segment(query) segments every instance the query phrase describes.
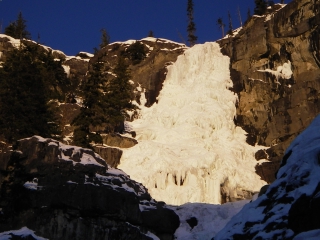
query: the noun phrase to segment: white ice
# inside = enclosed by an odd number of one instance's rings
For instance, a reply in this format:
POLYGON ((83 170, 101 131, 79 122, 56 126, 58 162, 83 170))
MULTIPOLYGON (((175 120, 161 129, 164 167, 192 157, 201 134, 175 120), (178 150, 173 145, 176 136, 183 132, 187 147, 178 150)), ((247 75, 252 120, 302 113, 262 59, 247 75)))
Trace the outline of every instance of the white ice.
POLYGON ((215 43, 206 43, 202 45, 197 45, 185 51, 183 55, 178 56, 177 62, 168 67, 168 73, 162 90, 158 98, 158 103, 149 108, 141 107, 141 118, 132 122, 133 129, 137 134, 138 144, 131 148, 125 149, 119 167, 125 171, 133 179, 144 184, 148 189, 153 198, 164 201, 169 204, 178 205, 188 202, 220 203, 220 184, 224 184, 231 197, 237 197, 238 191, 242 189, 256 192, 265 184, 255 172, 256 161, 254 155, 257 148, 251 146, 246 143, 246 132, 234 124, 237 96, 229 89, 232 85, 229 69, 229 58, 221 54, 219 45, 215 43))

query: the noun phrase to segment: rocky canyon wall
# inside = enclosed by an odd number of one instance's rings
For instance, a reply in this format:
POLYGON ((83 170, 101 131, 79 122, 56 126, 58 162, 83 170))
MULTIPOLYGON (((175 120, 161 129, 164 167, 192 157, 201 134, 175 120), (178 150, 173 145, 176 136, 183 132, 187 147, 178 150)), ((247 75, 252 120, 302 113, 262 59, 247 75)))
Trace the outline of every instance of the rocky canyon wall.
POLYGON ((231 59, 230 68, 232 81, 234 85, 233 91, 237 93, 239 98, 237 105, 237 115, 236 124, 248 132, 247 142, 253 145, 258 144, 268 147, 268 149, 257 152, 256 156, 257 160, 268 159, 269 161, 257 165, 256 170, 261 177, 268 182, 272 182, 284 152, 294 138, 305 129, 319 112, 320 108, 320 36, 320 0, 297 0, 285 5, 276 4, 271 8, 266 16, 254 16, 246 22, 245 26, 232 35, 218 41, 224 54, 228 55, 231 59))

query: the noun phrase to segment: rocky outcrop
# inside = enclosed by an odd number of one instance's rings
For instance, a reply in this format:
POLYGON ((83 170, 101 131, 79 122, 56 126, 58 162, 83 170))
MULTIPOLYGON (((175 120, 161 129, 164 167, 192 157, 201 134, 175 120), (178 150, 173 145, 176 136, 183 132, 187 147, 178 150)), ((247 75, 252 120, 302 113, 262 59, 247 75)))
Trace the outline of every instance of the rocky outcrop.
POLYGON ((116 42, 108 45, 100 50, 91 61, 94 62, 99 58, 105 63, 105 67, 111 78, 112 76, 112 69, 116 66, 119 56, 124 56, 125 51, 133 44, 137 42, 143 45, 143 48, 146 55, 142 60, 138 62, 128 58, 127 59, 133 82, 137 92, 137 101, 140 102, 140 94, 144 94, 146 101, 145 105, 150 106, 155 102, 159 93, 162 88, 162 84, 165 79, 167 71, 167 66, 176 61, 177 57, 183 53, 187 47, 183 44, 181 44, 164 39, 149 37, 137 41, 131 40, 124 42, 116 42))
POLYGON ((239 95, 236 124, 246 130, 248 134, 247 142, 253 145, 258 144, 270 147, 266 156, 272 162, 266 162, 256 166, 257 173, 268 182, 273 182, 274 174, 278 167, 284 151, 295 137, 309 125, 312 120, 320 111, 320 104, 319 99, 320 87, 319 83, 320 77, 320 43, 319 39, 320 29, 320 2, 313 0, 295 0, 286 5, 275 5, 267 16, 254 16, 246 23, 244 27, 232 36, 227 37, 218 41, 224 54, 228 55, 231 59, 230 69, 232 80, 234 84, 233 90, 239 95))
POLYGON ((174 231, 179 225, 179 217, 163 203, 158 203, 152 199, 144 186, 132 180, 122 171, 108 166, 105 160, 91 150, 63 144, 57 141, 35 136, 31 138, 19 140, 13 151, 4 152, 0 153, 0 232, 19 229, 26 227, 33 230, 38 235, 50 239, 151 239, 154 234, 163 239, 172 239, 174 231))
POLYGON ((102 145, 95 145, 94 147, 94 151, 98 153, 104 160, 105 158, 106 163, 112 167, 116 168, 120 163, 120 161, 123 151, 120 149, 115 147, 111 147, 102 145))
POLYGON ((79 94, 79 86, 81 83, 86 77, 90 59, 94 56, 91 54, 80 53, 76 56, 72 56, 66 57, 63 63, 65 70, 67 73, 69 80, 70 78, 71 86, 69 92, 76 95, 79 94))
POLYGON ((137 144, 138 144, 138 141, 136 139, 124 136, 123 136, 119 134, 111 133, 113 134, 102 134, 103 143, 109 146, 112 146, 122 148, 128 148, 132 147, 137 144))
POLYGON ((245 205, 241 211, 231 219, 231 220, 214 238, 215 240, 226 239, 292 239, 296 240, 309 239, 318 239, 320 235, 320 224, 319 220, 320 210, 320 177, 319 173, 320 165, 319 157, 320 147, 320 136, 319 132, 320 122, 320 116, 318 116, 306 130, 295 139, 287 150, 283 159, 275 181, 269 186, 263 188, 258 198, 254 201, 245 205))
MULTIPOLYGON (((80 107, 78 104, 68 103, 57 103, 57 110, 58 108, 57 118, 60 125, 60 128, 62 131, 61 135, 64 136, 70 136, 73 132, 75 127, 71 125, 71 124, 74 119, 80 112, 80 107)), ((71 143, 71 139, 66 139, 64 140, 66 144, 70 144, 71 143)))
POLYGON ((120 160, 123 152, 121 148, 129 148, 139 143, 136 139, 128 137, 118 134, 113 133, 111 134, 102 134, 103 145, 95 145, 94 148, 95 152, 96 152, 103 158, 104 158, 108 165, 112 167, 116 167, 120 164, 120 160))
POLYGON ((22 39, 20 43, 20 39, 15 39, 11 37, 4 34, 0 34, 0 63, 5 61, 8 54, 12 49, 17 48, 21 45, 38 45, 41 52, 42 51, 47 51, 45 52, 51 51, 54 58, 61 61, 69 79, 71 84, 66 90, 72 93, 78 93, 78 87, 81 82, 85 77, 88 70, 89 61, 93 56, 93 54, 86 53, 82 52, 78 53, 77 56, 67 56, 61 51, 52 49, 52 48, 37 43, 31 40, 22 39))

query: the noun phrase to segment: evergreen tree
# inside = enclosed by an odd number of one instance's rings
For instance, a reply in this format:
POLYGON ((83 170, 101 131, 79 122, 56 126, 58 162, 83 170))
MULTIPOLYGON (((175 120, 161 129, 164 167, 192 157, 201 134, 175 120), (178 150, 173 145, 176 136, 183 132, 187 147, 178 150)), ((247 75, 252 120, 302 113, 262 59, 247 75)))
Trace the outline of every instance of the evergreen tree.
POLYGON ((42 60, 42 71, 41 73, 45 80, 46 79, 47 92, 46 93, 49 99, 55 99, 62 100, 66 99, 64 94, 70 87, 71 83, 69 79, 68 79, 64 69, 62 66, 62 60, 61 58, 59 62, 54 58, 51 49, 49 52, 43 53, 39 53, 38 57, 41 62, 42 60))
POLYGON ((137 41, 136 42, 130 45, 125 51, 121 52, 121 56, 123 57, 127 57, 131 60, 134 65, 137 64, 139 64, 146 56, 146 52, 143 44, 137 41))
POLYGON ((105 111, 107 107, 106 102, 106 98, 105 94, 106 90, 106 80, 103 74, 103 63, 98 59, 97 63, 92 64, 92 68, 89 72, 89 76, 87 80, 82 84, 81 89, 84 93, 83 100, 83 105, 80 110, 80 114, 73 120, 72 125, 76 126, 74 131, 74 135, 73 140, 76 145, 88 148, 91 148, 91 142, 94 141, 98 143, 102 142, 101 136, 98 133, 94 134, 90 132, 90 126, 97 127, 95 126, 100 126, 107 121, 105 111))
POLYGON ((268 6, 273 6, 275 4, 273 0, 269 0, 268 2, 268 6))
POLYGON ((131 77, 128 67, 123 57, 119 57, 117 65, 114 70, 114 74, 116 74, 116 77, 112 79, 108 82, 106 97, 107 101, 107 125, 108 123, 107 132, 114 132, 114 129, 124 122, 124 121, 128 116, 128 111, 132 111, 138 108, 137 106, 132 103, 132 101, 134 98, 132 86, 129 81, 131 77))
POLYGON ((150 30, 148 34, 148 37, 154 37, 154 34, 152 30, 150 30))
POLYGON ((99 133, 93 133, 90 131, 90 127, 102 126, 105 127, 105 131, 112 134, 117 126, 121 125, 128 116, 127 111, 132 111, 138 107, 132 103, 133 95, 133 90, 129 81, 130 79, 130 73, 123 57, 119 57, 119 60, 114 70, 116 77, 107 81, 103 73, 103 63, 98 60, 97 62, 92 65, 92 68, 89 72, 89 76, 87 80, 81 88, 84 94, 83 106, 81 108, 80 113, 73 121, 72 125, 76 126, 74 133, 74 144, 92 149, 91 142, 102 143, 102 139, 99 133))
POLYGON ((224 30, 225 24, 223 23, 223 19, 220 17, 219 19, 218 17, 217 24, 222 31, 222 37, 224 37, 224 30))
POLYGON ((187 28, 188 36, 188 41, 191 47, 194 46, 197 40, 197 36, 195 36, 196 27, 195 26, 193 14, 193 9, 194 5, 192 0, 188 0, 187 5, 187 10, 188 24, 187 28))
POLYGON ((16 21, 9 24, 5 29, 5 34, 17 39, 23 39, 23 38, 27 39, 31 39, 31 37, 30 33, 26 30, 27 26, 26 25, 26 21, 23 17, 21 12, 20 12, 16 21))
POLYGON ((48 92, 46 80, 43 74, 44 70, 44 64, 39 58, 39 53, 36 46, 20 46, 20 48, 12 50, 3 64, 3 68, 0 68, 0 131, 7 142, 11 143, 18 139, 35 135, 40 135, 44 137, 56 137, 59 133, 57 124, 54 123, 54 114, 48 103, 48 92))
POLYGON ((9 24, 5 29, 4 35, 5 34, 9 36, 14 37, 15 37, 16 27, 16 26, 15 22, 10 22, 9 24))
POLYGON ((100 30, 102 35, 101 36, 101 44, 98 46, 100 46, 100 50, 101 49, 109 44, 110 44, 110 37, 106 30, 106 28, 105 30, 104 28, 100 30))
POLYGON ((229 10, 228 13, 229 27, 228 34, 232 36, 233 34, 233 29, 231 16, 229 10))
POLYGON ((238 10, 237 8, 238 12, 237 10, 240 24, 241 28, 242 26, 242 19, 240 9, 238 4, 238 10))
POLYGON ((257 15, 262 15, 266 13, 267 8, 267 4, 266 0, 255 0, 255 5, 254 14, 257 15))
POLYGON ((250 8, 248 8, 247 15, 247 20, 246 21, 250 20, 251 18, 251 13, 250 8))

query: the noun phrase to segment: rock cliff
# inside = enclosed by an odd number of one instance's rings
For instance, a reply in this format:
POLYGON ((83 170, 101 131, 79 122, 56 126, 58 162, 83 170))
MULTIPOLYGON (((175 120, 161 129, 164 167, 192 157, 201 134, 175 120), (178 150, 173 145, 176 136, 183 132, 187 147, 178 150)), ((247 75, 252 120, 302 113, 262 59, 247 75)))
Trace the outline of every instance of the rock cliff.
POLYGON ((179 225, 179 217, 162 202, 158 202, 151 198, 146 188, 139 183, 132 180, 123 171, 109 167, 103 159, 91 150, 63 144, 57 141, 34 136, 30 138, 19 140, 13 150, 0 153, 0 232, 26 227, 35 231, 37 235, 50 239, 152 239, 151 237, 156 235, 161 239, 172 239, 175 230, 179 225))
POLYGON ((218 41, 224 54, 228 55, 231 59, 230 70, 234 86, 233 91, 237 93, 239 98, 237 105, 237 115, 236 124, 248 132, 247 142, 253 145, 258 144, 266 146, 270 149, 260 151, 256 155, 257 159, 267 159, 271 161, 257 165, 256 170, 261 177, 268 182, 273 182, 275 172, 278 168, 285 149, 296 136, 307 127, 320 110, 320 104, 319 99, 320 87, 319 83, 320 79, 320 2, 316 0, 295 0, 286 5, 275 4, 266 16, 254 16, 246 22, 243 28, 237 30, 234 34, 218 41))

